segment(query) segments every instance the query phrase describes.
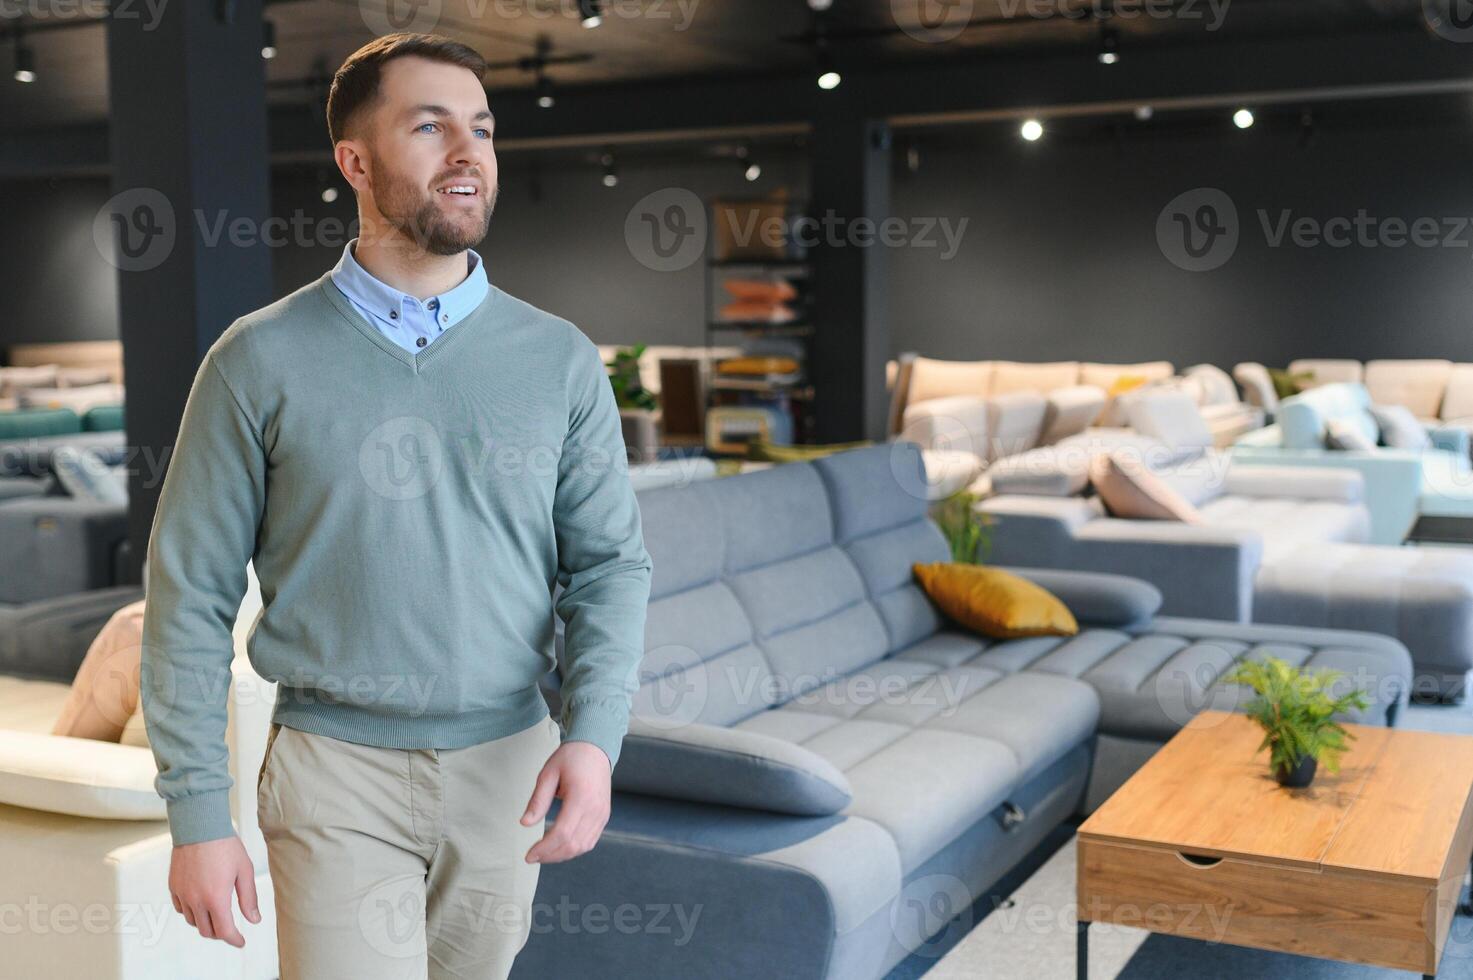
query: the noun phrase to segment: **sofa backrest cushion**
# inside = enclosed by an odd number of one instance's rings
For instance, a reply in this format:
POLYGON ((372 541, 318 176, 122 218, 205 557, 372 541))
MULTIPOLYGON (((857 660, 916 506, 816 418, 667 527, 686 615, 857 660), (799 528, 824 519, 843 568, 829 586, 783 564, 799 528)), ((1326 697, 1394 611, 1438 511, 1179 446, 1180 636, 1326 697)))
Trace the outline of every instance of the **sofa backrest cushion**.
POLYGON ((1212 435, 1202 415, 1194 395, 1186 390, 1167 388, 1149 388, 1127 396, 1124 403, 1126 419, 1131 429, 1139 434, 1159 441, 1175 449, 1207 448, 1213 444, 1212 435))
POLYGON ((1083 384, 1053 390, 1046 396, 1047 406, 1044 421, 1044 430, 1039 442, 1045 445, 1076 435, 1083 431, 1097 419, 1103 410, 1107 399, 1105 390, 1097 386, 1083 384))
POLYGON ((1195 382, 1201 394, 1200 405, 1230 405, 1240 401, 1237 387, 1232 378, 1224 371, 1215 365, 1203 363, 1187 368, 1183 373, 1183 377, 1195 382))
POLYGON ((1287 449, 1320 449, 1325 448, 1329 419, 1344 419, 1358 428, 1373 445, 1378 441, 1379 429, 1369 410, 1371 399, 1363 384, 1339 383, 1315 387, 1285 400, 1281 403, 1278 415, 1283 447, 1287 449))
POLYGON ((1360 361, 1349 359, 1318 359, 1310 358, 1291 361, 1287 368, 1288 374, 1295 375, 1308 373, 1313 376, 1305 383, 1307 387, 1316 387, 1328 384, 1343 383, 1361 383, 1364 378, 1364 369, 1360 361))
POLYGON ((1022 391, 1029 391, 1046 394, 1056 389, 1079 384, 1080 362, 1070 361, 1032 363, 1008 361, 995 361, 990 394, 996 396, 1022 391))
POLYGON ((1473 364, 1460 363, 1452 365, 1448 378, 1439 417, 1447 422, 1473 417, 1473 364))
POLYGON ((1233 377, 1242 387, 1245 399, 1251 405, 1255 405, 1271 415, 1277 412, 1279 400, 1268 369, 1262 364, 1257 362, 1241 362, 1234 367, 1233 377))
POLYGON ((951 395, 926 400, 908 405, 904 412, 899 438, 916 442, 924 448, 972 453, 985 460, 988 449, 988 433, 989 401, 978 395, 951 395))
POLYGON ((906 404, 913 405, 930 399, 955 395, 986 397, 990 391, 994 361, 950 361, 917 356, 910 362, 906 404))
POLYGON ((987 452, 985 458, 989 461, 1028 451, 1039 444, 1042 436, 1048 405, 1045 395, 1036 391, 1017 391, 994 396, 987 401, 987 452))
POLYGON ((1365 366, 1365 384, 1373 403, 1405 406, 1418 418, 1428 419, 1437 418, 1452 367, 1451 361, 1437 359, 1370 360, 1365 366))

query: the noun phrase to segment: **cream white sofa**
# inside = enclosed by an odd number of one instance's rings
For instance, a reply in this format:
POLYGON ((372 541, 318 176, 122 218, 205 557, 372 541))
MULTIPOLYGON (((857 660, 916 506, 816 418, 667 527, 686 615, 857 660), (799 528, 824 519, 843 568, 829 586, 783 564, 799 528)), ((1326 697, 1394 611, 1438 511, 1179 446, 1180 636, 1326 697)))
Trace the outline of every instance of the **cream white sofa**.
POLYGON ((1448 359, 1381 359, 1362 362, 1345 359, 1299 359, 1290 363, 1289 372, 1313 375, 1304 383, 1306 388, 1345 382, 1364 384, 1374 404, 1392 404, 1404 406, 1425 423, 1473 430, 1473 363, 1455 363, 1448 359))
POLYGON ((246 944, 242 950, 200 936, 173 908, 167 886, 172 845, 162 802, 152 787, 157 768, 135 717, 123 744, 48 735, 67 695, 68 685, 0 676, 0 863, 5 903, 14 903, 0 947, 0 977, 85 977, 89 980, 158 980, 180 976, 216 980, 268 980, 278 975, 274 904, 265 848, 257 823, 255 790, 276 689, 256 675, 245 656, 245 638, 262 604, 253 568, 248 568, 250 586, 235 623, 235 657, 226 736, 231 758, 231 812, 254 866, 262 921, 255 925, 233 910, 246 944))

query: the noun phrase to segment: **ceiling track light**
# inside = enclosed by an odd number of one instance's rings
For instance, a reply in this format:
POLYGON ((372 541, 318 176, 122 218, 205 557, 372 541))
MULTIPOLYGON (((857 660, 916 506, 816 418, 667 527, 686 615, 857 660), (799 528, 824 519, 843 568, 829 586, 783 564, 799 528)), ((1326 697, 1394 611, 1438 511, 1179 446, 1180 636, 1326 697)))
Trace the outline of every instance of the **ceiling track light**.
POLYGON ((277 53, 276 32, 274 22, 263 18, 262 25, 262 40, 261 57, 266 60, 270 60, 276 57, 277 53))
POLYGON ((761 165, 751 158, 751 152, 749 144, 741 144, 736 151, 736 157, 741 165, 744 179, 749 182, 754 182, 760 178, 762 171, 761 165))
POLYGON ((595 29, 603 23, 602 0, 578 0, 578 10, 582 27, 586 29, 595 29))
POLYGON ((339 190, 336 185, 331 182, 325 169, 318 169, 316 173, 316 181, 319 191, 320 199, 325 203, 333 203, 339 198, 339 190))
POLYGON ((33 51, 24 41, 20 30, 16 30, 14 37, 15 41, 14 54, 14 71, 13 76, 16 81, 24 83, 30 83, 36 80, 36 75, 33 51))
POLYGON ((1248 107, 1241 107, 1234 112, 1232 119, 1235 126, 1240 129, 1245 130, 1253 126, 1256 120, 1253 112, 1248 107))
POLYGON ((539 108, 548 109, 555 105, 555 98, 552 81, 540 68, 537 73, 536 90, 536 103, 539 108))
POLYGON ((1100 24, 1097 60, 1101 65, 1116 65, 1120 60, 1118 33, 1114 27, 1102 20, 1100 24))
POLYGON ((1019 132, 1021 137, 1026 141, 1031 142, 1035 142, 1043 136, 1044 132, 1043 124, 1037 119, 1030 118, 1026 120, 1021 124, 1019 132))
POLYGON ((600 157, 600 161, 602 168, 602 185, 610 188, 617 186, 619 180, 615 163, 614 154, 606 149, 600 157))

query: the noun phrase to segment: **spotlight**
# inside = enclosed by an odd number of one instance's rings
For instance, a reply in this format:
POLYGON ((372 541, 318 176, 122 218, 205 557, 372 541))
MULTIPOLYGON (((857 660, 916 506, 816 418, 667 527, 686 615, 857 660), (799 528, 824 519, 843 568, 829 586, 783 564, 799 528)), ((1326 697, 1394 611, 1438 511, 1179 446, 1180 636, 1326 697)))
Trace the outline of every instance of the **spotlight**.
POLYGON ((762 171, 761 165, 751 159, 750 144, 742 144, 737 147, 735 153, 736 158, 742 166, 744 179, 749 182, 754 182, 760 178, 762 171))
POLYGON ((578 7, 581 24, 585 29, 594 29, 601 25, 603 20, 602 13, 602 0, 578 0, 578 7))
POLYGON ((1232 118, 1234 124, 1237 128, 1246 130, 1254 125, 1255 119, 1253 112, 1245 107, 1235 111, 1232 118))
POLYGON ((603 168, 602 181, 603 186, 611 188, 617 186, 618 182, 618 177, 613 154, 607 151, 602 154, 600 161, 603 168))
POLYGON ((338 199, 339 193, 337 187, 327 186, 321 192, 321 200, 325 203, 333 203, 338 199))
POLYGON ((1152 106, 1148 105, 1139 105, 1134 110, 1134 118, 1139 121, 1148 121, 1154 116, 1154 110, 1152 106))
POLYGON ((276 34, 273 20, 263 19, 262 23, 263 29, 261 57, 266 60, 274 59, 277 55, 276 34))
POLYGON ((552 81, 547 76, 539 71, 536 86, 536 103, 538 107, 545 109, 553 107, 555 103, 552 81))
POLYGON ((816 81, 819 88, 826 91, 832 90, 838 87, 842 79, 840 73, 836 70, 825 40, 821 36, 817 44, 816 53, 816 60, 817 72, 816 81))
POLYGON ((325 203, 333 203, 339 198, 339 191, 337 186, 330 181, 327 170, 319 168, 316 172, 316 182, 318 186, 321 200, 325 203))
POLYGON ((1032 142, 1039 140, 1044 133, 1044 128, 1041 122, 1036 119, 1028 119, 1023 122, 1020 128, 1020 134, 1023 139, 1027 141, 1032 142))
POLYGON ((17 82, 28 83, 34 82, 36 78, 33 53, 31 49, 23 42, 21 35, 17 32, 14 56, 15 67, 13 76, 17 82))
POLYGON ((921 161, 920 152, 918 146, 915 142, 911 142, 907 147, 906 152, 906 164, 907 170, 911 173, 916 173, 920 169, 921 161))
POLYGON ((1114 65, 1120 61, 1118 35, 1113 27, 1102 24, 1100 30, 1097 57, 1098 62, 1103 65, 1114 65))

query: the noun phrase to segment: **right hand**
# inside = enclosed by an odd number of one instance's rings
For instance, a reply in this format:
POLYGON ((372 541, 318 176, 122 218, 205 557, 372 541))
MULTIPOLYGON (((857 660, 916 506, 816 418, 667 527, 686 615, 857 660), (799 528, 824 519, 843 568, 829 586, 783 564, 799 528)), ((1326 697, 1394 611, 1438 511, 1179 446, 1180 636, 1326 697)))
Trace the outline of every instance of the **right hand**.
POLYGON ((235 836, 191 844, 175 846, 172 853, 169 887, 175 909, 205 938, 222 940, 238 948, 246 943, 237 929, 231 909, 231 892, 237 893, 241 911, 251 923, 261 922, 255 886, 254 867, 240 839, 235 836))

